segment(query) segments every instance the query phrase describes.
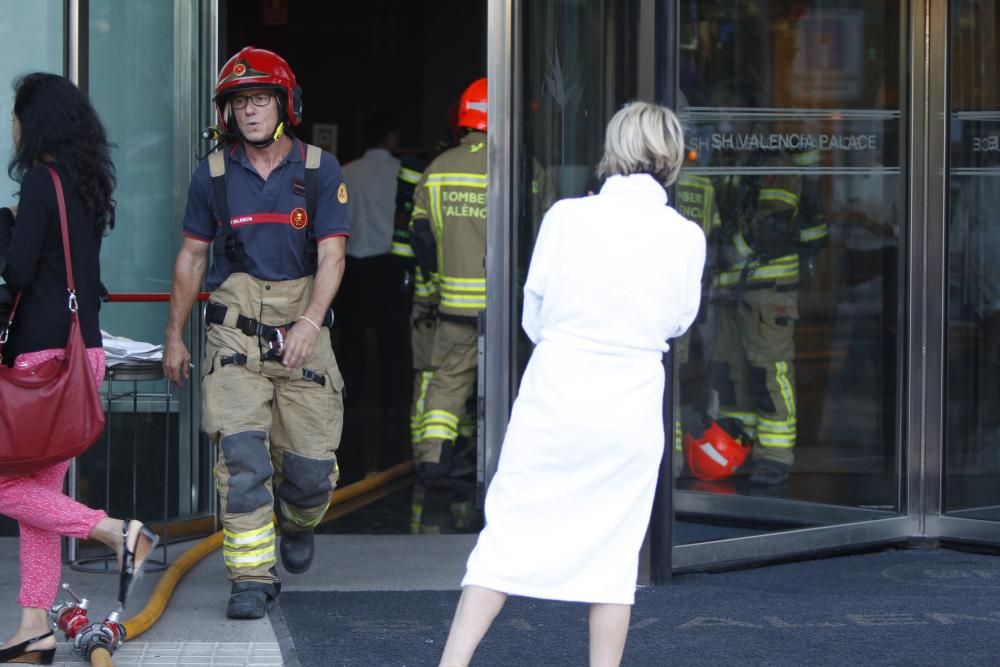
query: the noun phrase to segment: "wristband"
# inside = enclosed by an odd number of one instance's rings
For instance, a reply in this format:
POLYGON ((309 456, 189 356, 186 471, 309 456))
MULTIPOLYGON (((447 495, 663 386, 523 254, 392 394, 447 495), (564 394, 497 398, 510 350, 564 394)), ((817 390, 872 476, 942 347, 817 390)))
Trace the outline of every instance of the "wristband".
POLYGON ((316 323, 307 317, 303 315, 304 316, 300 316, 299 320, 304 320, 310 324, 314 327, 315 327, 318 332, 321 332, 321 327, 316 323))

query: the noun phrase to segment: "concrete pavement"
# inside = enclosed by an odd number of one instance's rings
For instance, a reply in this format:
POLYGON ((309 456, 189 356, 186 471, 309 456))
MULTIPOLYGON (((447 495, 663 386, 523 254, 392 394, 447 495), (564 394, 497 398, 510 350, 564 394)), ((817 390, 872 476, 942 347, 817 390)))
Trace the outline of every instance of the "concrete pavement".
MULTIPOLYGON (((114 656, 115 665, 283 665, 279 643, 288 639, 280 628, 281 620, 231 621, 224 616, 229 587, 220 552, 213 552, 198 563, 181 579, 163 615, 147 632, 127 642, 114 656)), ((302 575, 282 575, 284 591, 457 590, 476 535, 317 535, 317 558, 311 571, 302 575)), ((19 586, 17 538, 0 538, 0 630, 5 636, 17 626, 20 611, 16 604, 19 586)), ((117 574, 77 572, 64 565, 63 580, 70 583, 75 592, 90 599, 90 619, 98 623, 112 608, 117 590, 117 574)), ((133 593, 125 618, 142 611, 163 572, 148 572, 133 593)), ((79 665, 87 662, 73 655, 70 644, 60 643, 55 665, 79 665)), ((167 553, 173 563, 193 542, 171 544, 167 553)))

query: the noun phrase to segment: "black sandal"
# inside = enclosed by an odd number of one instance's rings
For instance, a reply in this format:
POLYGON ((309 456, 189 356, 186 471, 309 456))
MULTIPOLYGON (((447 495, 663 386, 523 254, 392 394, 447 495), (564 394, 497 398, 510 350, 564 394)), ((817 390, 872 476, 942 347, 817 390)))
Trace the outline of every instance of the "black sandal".
POLYGON ((54 632, 50 631, 46 633, 27 640, 5 649, 0 649, 0 663, 38 664, 43 665, 52 665, 56 648, 26 650, 32 644, 52 636, 54 632))
POLYGON ((131 519, 125 519, 123 523, 122 534, 123 543, 122 560, 120 567, 118 601, 123 608, 128 595, 134 586, 141 580, 143 567, 146 561, 159 542, 159 537, 148 528, 140 523, 139 532, 133 548, 129 549, 129 540, 131 519))

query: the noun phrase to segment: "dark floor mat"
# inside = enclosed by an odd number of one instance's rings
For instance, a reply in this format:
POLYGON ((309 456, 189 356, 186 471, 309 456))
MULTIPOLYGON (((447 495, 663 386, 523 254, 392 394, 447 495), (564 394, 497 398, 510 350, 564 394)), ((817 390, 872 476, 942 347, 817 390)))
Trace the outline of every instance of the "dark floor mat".
POLYGON ((482 512, 476 508, 476 498, 472 487, 468 485, 459 489, 423 490, 413 486, 395 491, 346 515, 320 525, 315 532, 319 534, 364 534, 368 535, 441 534, 467 534, 478 533, 482 527, 482 512))
MULTIPOLYGON (((945 550, 892 550, 879 553, 782 565, 743 571, 678 577, 672 586, 638 591, 623 665, 658 667, 662 665, 901 665, 996 664, 1000 645, 1000 558, 945 550)), ((399 667, 437 664, 459 592, 419 591, 415 592, 290 592, 282 594, 280 606, 302 665, 399 667)), ((472 666, 587 665, 587 609, 586 605, 511 598, 472 661, 472 666)))

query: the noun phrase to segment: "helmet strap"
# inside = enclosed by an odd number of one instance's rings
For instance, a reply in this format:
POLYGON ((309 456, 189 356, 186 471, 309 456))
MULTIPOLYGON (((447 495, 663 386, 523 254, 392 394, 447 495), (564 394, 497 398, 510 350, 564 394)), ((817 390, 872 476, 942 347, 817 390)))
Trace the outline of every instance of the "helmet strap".
POLYGON ((285 131, 284 127, 285 125, 283 121, 280 121, 271 137, 258 141, 250 141, 240 133, 241 139, 246 143, 258 149, 266 148, 276 142, 284 135, 285 131))

